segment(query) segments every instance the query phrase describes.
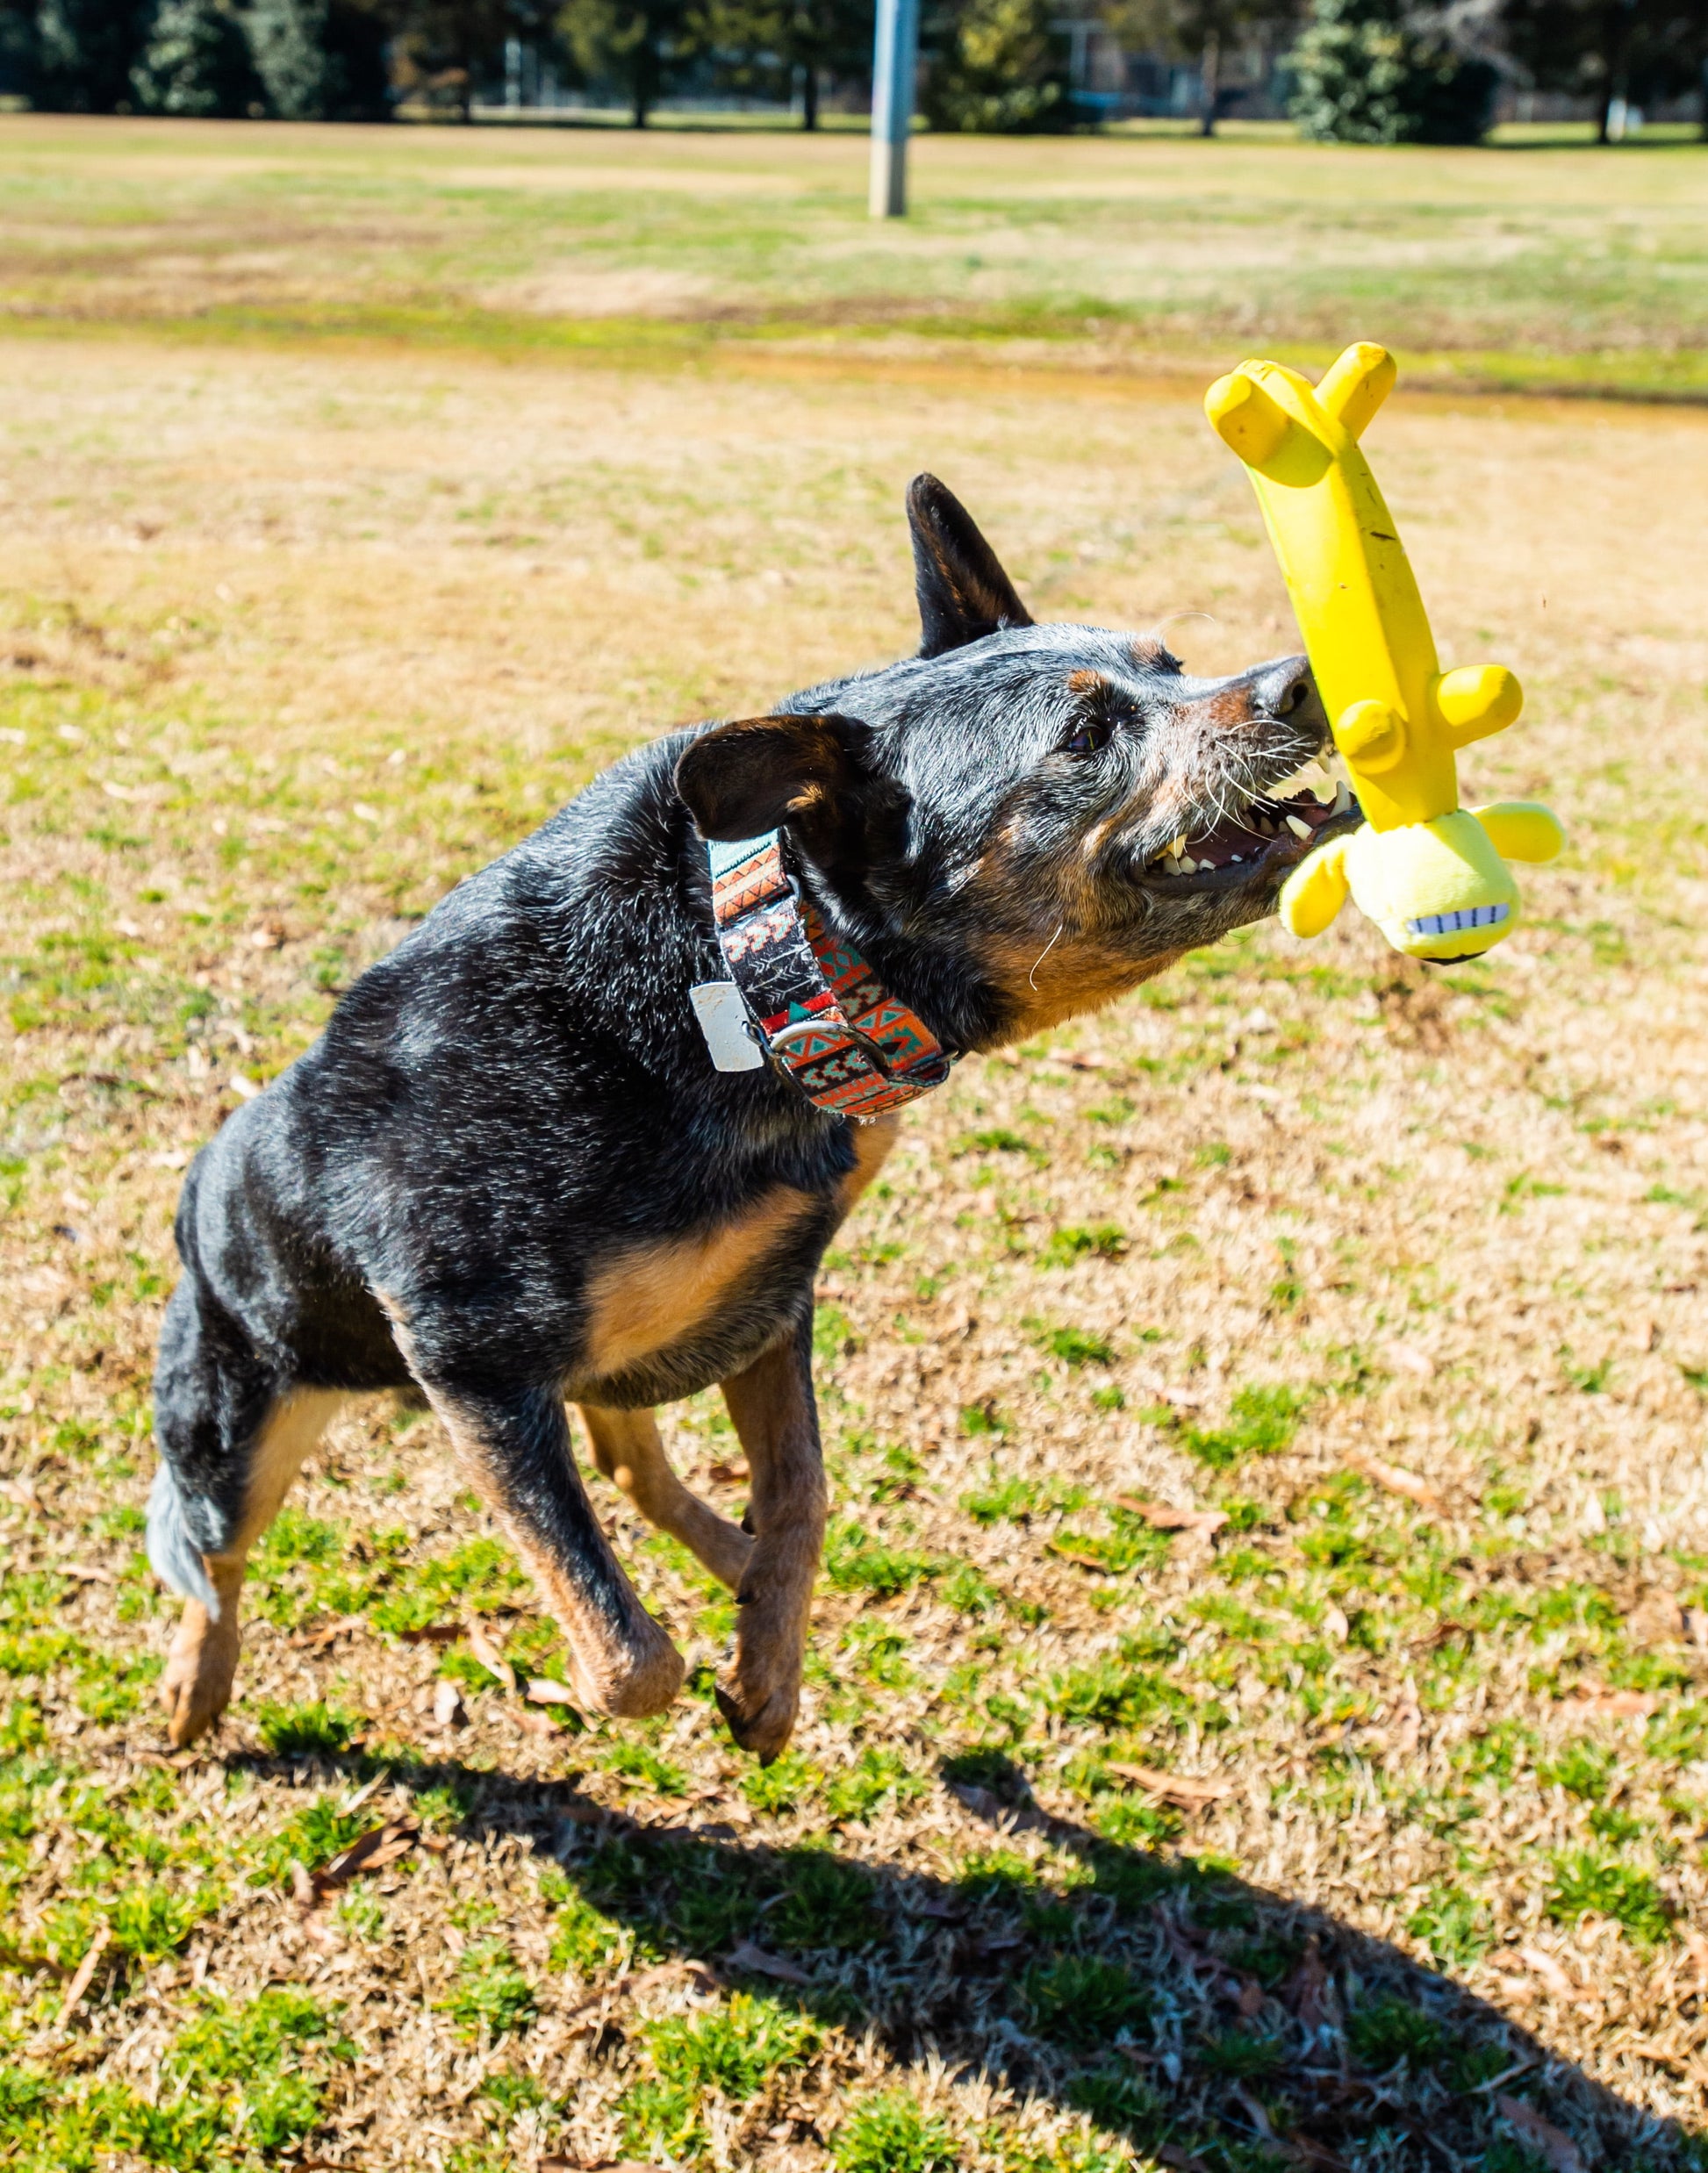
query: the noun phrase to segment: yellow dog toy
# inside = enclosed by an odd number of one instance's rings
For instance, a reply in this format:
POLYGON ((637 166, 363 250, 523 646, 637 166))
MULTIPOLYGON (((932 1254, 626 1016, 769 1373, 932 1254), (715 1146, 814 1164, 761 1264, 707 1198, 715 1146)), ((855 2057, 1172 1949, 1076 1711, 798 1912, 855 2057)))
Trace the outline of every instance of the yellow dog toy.
POLYGON ((1520 917, 1519 893, 1503 857, 1541 863, 1560 851, 1564 835, 1551 812, 1533 803, 1505 802, 1467 811, 1460 808, 1455 749, 1514 722, 1524 698, 1513 672, 1496 664, 1440 672, 1431 628, 1405 553, 1358 441, 1396 381, 1396 363, 1382 348, 1362 342, 1346 350, 1314 390, 1302 376, 1272 362, 1249 361, 1210 387, 1204 404, 1213 427, 1248 467, 1339 750, 1347 763, 1366 826, 1326 843, 1297 868, 1281 891, 1280 915, 1294 935, 1314 937, 1330 925, 1349 893, 1398 951, 1441 963, 1480 954, 1511 933, 1520 917))

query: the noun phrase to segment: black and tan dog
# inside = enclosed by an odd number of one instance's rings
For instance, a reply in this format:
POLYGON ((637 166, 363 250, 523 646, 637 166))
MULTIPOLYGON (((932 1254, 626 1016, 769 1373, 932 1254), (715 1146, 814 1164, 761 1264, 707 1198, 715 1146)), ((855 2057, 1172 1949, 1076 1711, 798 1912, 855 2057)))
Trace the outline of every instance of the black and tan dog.
POLYGON ((1358 816, 1286 781, 1327 742, 1323 714, 1301 657, 1219 680, 1194 679, 1154 641, 1076 625, 1035 626, 984 539, 944 486, 921 477, 908 493, 923 636, 917 657, 797 693, 773 716, 678 732, 622 759, 524 843, 461 886, 346 995, 319 1043, 223 1127, 188 1173, 176 1230, 185 1271, 165 1314, 155 1387, 160 1467, 148 1516, 154 1565, 189 1601, 163 1682, 173 1741, 187 1743, 220 1715, 233 1688, 245 1559, 342 1396, 413 1386, 427 1395, 566 1635, 577 1698, 609 1715, 657 1712, 678 1689, 683 1662, 619 1567, 577 1473, 564 1402, 578 1405, 599 1470, 738 1594, 738 1632, 719 1700, 737 1741, 768 1757, 790 1737, 826 1507, 809 1362, 815 1272, 827 1242, 888 1152, 897 1119, 854 1124, 815 1105, 784 1069, 714 1070, 688 992, 725 973, 713 929, 707 843, 780 829, 797 890, 951 1053, 989 1050, 1107 1002, 1195 948, 1272 911, 1281 881, 1312 841, 1358 816), (750 1507, 739 1528, 688 1492, 664 1458, 652 1407, 720 1383, 751 1468, 750 1507))

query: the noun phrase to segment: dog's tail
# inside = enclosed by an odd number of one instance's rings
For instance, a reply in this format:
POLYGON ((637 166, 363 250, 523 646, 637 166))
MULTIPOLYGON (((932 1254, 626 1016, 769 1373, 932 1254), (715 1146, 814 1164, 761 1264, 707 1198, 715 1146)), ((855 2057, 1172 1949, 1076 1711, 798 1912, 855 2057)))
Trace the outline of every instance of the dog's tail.
POLYGON ((205 1568, 201 1550, 190 1531, 186 1501, 169 1464, 161 1459, 152 1488, 147 1512, 147 1550, 152 1567, 162 1581, 183 1597, 199 1602, 214 1621, 219 1617, 219 1603, 205 1568))

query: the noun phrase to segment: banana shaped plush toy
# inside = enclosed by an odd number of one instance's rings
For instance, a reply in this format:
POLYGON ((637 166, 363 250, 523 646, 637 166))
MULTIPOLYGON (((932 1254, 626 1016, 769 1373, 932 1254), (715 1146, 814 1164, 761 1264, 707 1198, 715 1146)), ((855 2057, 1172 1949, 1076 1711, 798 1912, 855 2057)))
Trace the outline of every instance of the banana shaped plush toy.
POLYGON ((1429 621, 1397 533, 1358 441, 1396 381, 1396 364, 1384 348, 1362 342, 1346 350, 1315 389, 1300 375, 1272 362, 1249 361, 1210 387, 1204 404, 1212 426, 1249 470, 1332 728, 1366 820, 1363 828, 1327 843, 1298 867, 1281 892, 1280 915, 1294 935, 1314 937, 1331 924, 1348 893, 1398 951, 1439 964, 1478 955, 1510 934, 1520 917, 1519 893, 1503 858, 1544 862, 1560 851, 1564 835, 1551 812, 1533 803, 1504 802, 1468 811, 1459 807, 1456 749, 1504 728, 1518 717, 1523 695, 1512 671, 1494 664, 1440 672, 1429 621))

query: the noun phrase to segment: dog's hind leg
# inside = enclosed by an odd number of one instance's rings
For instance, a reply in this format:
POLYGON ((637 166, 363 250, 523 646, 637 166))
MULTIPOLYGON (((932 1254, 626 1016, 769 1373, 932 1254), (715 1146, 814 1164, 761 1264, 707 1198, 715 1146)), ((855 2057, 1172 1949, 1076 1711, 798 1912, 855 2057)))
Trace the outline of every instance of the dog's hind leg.
POLYGON ((686 1545, 714 1576, 733 1590, 739 1587, 752 1549, 752 1539, 736 1524, 718 1514, 685 1487, 669 1463, 652 1410, 583 1405, 577 1407, 589 1436, 597 1468, 630 1498, 643 1516, 686 1545))
POLYGON ((187 1746, 218 1719, 229 1700, 240 1644, 240 1601, 248 1551, 276 1515, 285 1493, 341 1399, 334 1393, 280 1384, 221 1316, 209 1317, 191 1278, 184 1278, 168 1308, 155 1380, 156 1438, 161 1459, 148 1503, 147 1548, 156 1573, 188 1601, 160 1683, 170 1739, 176 1746, 187 1746))
POLYGON ((786 1748, 796 1718, 812 1592, 822 1546, 827 1512, 827 1497, 811 1375, 811 1317, 742 1373, 721 1384, 727 1404, 750 1463, 753 1482, 749 1512, 756 1538, 737 1591, 739 1608, 735 1655, 717 1689, 718 1703, 738 1744, 768 1761, 786 1748))
POLYGON ((648 1614, 614 1555, 574 1467, 565 1409, 555 1392, 534 1389, 504 1396, 430 1381, 424 1384, 479 1490, 506 1526, 569 1643, 572 1689, 586 1709, 616 1716, 638 1717, 663 1710, 676 1696, 685 1670, 682 1659, 660 1625, 648 1614))

